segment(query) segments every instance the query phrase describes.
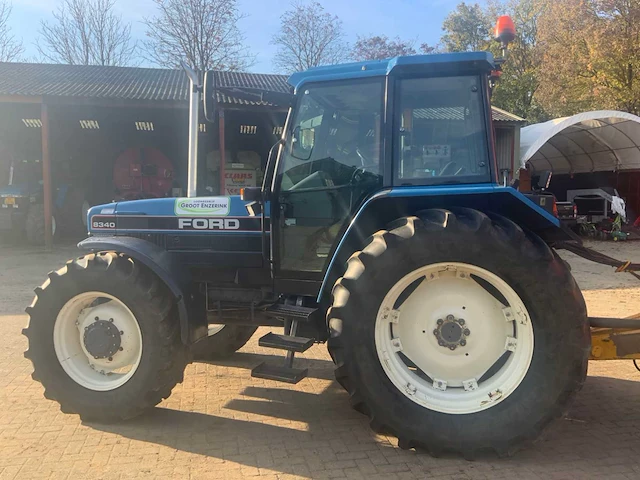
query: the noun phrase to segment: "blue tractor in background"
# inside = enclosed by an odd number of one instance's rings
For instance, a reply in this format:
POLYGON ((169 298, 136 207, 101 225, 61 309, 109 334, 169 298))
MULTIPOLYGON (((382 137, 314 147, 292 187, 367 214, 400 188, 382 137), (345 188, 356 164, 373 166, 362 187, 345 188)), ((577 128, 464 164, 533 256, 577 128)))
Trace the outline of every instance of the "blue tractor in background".
MULTIPOLYGON (((44 241, 45 223, 42 178, 42 163, 38 160, 11 160, 8 165, 8 171, 3 173, 0 183, 0 232, 14 241, 19 241, 24 237, 30 245, 41 245, 44 241)), ((52 227, 54 238, 62 231, 68 235, 80 235, 86 231, 86 216, 89 206, 85 199, 83 190, 65 183, 57 185, 54 191, 52 221, 52 227)))
MULTIPOLYGON (((290 110, 282 139, 271 150, 263 186, 245 189, 242 196, 196 197, 196 156, 190 155, 189 196, 112 203, 91 208, 88 215, 90 236, 78 245, 88 253, 50 274, 28 309, 28 357, 34 363, 34 378, 44 385, 46 397, 59 401, 62 411, 79 414, 85 420, 116 421, 133 417, 168 397, 190 360, 224 358, 243 346, 259 326, 283 327, 282 334, 266 333, 258 344, 285 351, 282 365, 262 364, 253 369, 252 376, 296 384, 308 371, 294 367, 294 354, 326 341, 338 381, 348 392, 352 406, 369 417, 372 428, 396 434, 401 448, 423 447, 435 454, 450 449, 471 458, 479 450, 492 449, 506 456, 534 439, 551 420, 561 415, 585 381, 591 334, 583 297, 567 266, 553 250, 578 239, 555 218, 513 188, 499 185, 490 108, 491 77, 499 65, 488 52, 405 57, 315 68, 291 76, 290 110)), ((198 78, 193 75, 191 134, 197 136, 198 78)), ((210 82, 205 81, 204 103, 209 118, 215 108, 210 82)), ((505 42, 514 37, 509 28, 498 33, 505 42)))

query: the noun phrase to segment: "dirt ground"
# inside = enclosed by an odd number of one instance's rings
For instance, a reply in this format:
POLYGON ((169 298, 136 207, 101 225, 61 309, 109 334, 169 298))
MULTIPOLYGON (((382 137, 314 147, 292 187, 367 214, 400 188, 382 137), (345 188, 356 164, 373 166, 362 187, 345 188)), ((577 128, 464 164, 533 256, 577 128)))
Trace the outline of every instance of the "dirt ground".
MULTIPOLYGON (((300 363, 310 368, 309 377, 295 386, 250 378, 250 369, 265 360, 278 361, 271 352, 257 346, 258 331, 249 344, 228 361, 215 364, 196 363, 188 366, 183 383, 175 388, 171 397, 145 416, 120 425, 83 424, 77 416, 61 414, 56 403, 45 399, 40 384, 31 380, 31 364, 21 356, 27 344, 20 332, 25 323, 24 307, 32 301, 32 289, 46 279, 46 273, 78 253, 74 247, 59 247, 52 254, 19 247, 0 247, 0 326, 2 330, 0 354, 0 478, 103 478, 235 478, 258 477, 262 479, 317 478, 435 478, 443 480, 528 479, 640 479, 640 375, 629 361, 591 362, 587 383, 566 418, 555 423, 537 444, 509 459, 481 458, 471 463, 455 456, 435 459, 421 452, 398 450, 396 439, 372 433, 365 418, 349 408, 348 395, 333 381, 332 366, 324 345, 315 346, 304 354, 300 363)), ((568 253, 563 253, 583 291, 591 316, 627 316, 640 313, 640 281, 627 274, 615 274, 612 268, 594 264, 568 253)), ((640 262, 640 243, 593 243, 589 245, 613 257, 640 262)))

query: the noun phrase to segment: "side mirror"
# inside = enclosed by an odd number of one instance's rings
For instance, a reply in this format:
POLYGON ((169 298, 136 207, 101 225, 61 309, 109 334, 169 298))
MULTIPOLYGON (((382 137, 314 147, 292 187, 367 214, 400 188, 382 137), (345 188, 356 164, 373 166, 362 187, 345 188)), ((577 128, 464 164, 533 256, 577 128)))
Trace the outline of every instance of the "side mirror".
POLYGON ((290 152, 292 156, 301 160, 309 160, 312 153, 315 141, 315 131, 313 128, 305 129, 301 129, 300 126, 296 126, 293 132, 290 145, 290 152))
POLYGON ((262 191, 261 187, 246 187, 241 188, 240 192, 241 200, 249 202, 260 202, 262 199, 262 191))
POLYGON ((207 71, 204 76, 203 95, 203 99, 204 113, 205 117, 208 122, 214 122, 215 118, 217 103, 217 96, 215 80, 215 71, 207 71))

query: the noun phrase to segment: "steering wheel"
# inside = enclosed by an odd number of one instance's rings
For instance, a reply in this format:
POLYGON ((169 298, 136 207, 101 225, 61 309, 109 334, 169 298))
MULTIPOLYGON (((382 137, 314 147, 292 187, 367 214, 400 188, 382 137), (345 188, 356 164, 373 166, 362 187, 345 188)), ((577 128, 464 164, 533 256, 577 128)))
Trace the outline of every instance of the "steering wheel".
POLYGON ((356 147, 355 152, 360 159, 361 163, 361 166, 357 169, 364 171, 369 168, 373 167, 377 167, 377 164, 372 161, 373 160, 368 159, 366 155, 361 151, 359 147, 356 147))

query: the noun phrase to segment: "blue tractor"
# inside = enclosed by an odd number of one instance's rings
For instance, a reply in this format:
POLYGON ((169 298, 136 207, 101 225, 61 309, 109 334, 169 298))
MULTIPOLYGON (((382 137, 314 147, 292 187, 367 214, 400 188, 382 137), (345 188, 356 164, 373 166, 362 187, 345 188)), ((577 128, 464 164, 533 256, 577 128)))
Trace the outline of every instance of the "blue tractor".
MULTIPOLYGON (((45 224, 44 201, 42 179, 42 163, 38 160, 26 160, 18 161, 12 160, 8 166, 5 179, 0 180, 0 233, 14 240, 26 239, 27 243, 34 245, 41 245, 44 241, 45 224)), ((86 216, 89 206, 85 199, 83 190, 72 186, 66 183, 58 183, 54 191, 52 219, 52 233, 56 238, 62 229, 65 234, 71 234, 81 238, 82 232, 86 232, 86 216)))
MULTIPOLYGON (((121 202, 92 207, 88 215, 90 236, 78 245, 88 253, 50 274, 28 309, 28 357, 34 363, 34 378, 44 385, 46 396, 59 402, 63 412, 76 413, 86 420, 115 421, 134 417, 168 397, 190 360, 226 357, 244 345, 258 326, 284 327, 282 334, 266 333, 258 344, 285 351, 282 364, 260 364, 251 371, 254 377, 297 383, 308 373, 294 365, 294 356, 319 341, 327 344, 338 382, 348 391, 352 406, 369 417, 372 428, 396 434, 401 448, 423 447, 435 453, 450 449, 471 458, 478 450, 492 449, 506 455, 534 439, 553 418, 559 417, 584 383, 591 336, 583 297, 568 268, 552 248, 577 239, 556 218, 512 188, 499 185, 494 149, 490 104, 491 74, 499 67, 489 52, 404 57, 315 68, 291 76, 291 106, 282 139, 272 149, 262 187, 246 188, 241 196, 195 197, 196 161, 191 155, 189 196, 121 202)), ((214 105, 205 83, 205 103, 209 116, 214 105)), ((192 108, 191 133, 197 128, 197 108, 192 108)), ((194 77, 192 99, 197 102, 199 87, 194 77)))

